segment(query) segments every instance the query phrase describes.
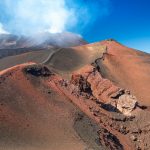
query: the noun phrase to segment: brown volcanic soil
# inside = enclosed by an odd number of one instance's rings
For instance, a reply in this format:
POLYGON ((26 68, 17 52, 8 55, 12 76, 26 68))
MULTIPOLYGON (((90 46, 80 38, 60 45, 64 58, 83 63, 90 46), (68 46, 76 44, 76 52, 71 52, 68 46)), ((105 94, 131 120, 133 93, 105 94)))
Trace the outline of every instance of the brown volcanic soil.
POLYGON ((49 77, 51 73, 48 70, 45 75, 40 74, 40 75, 35 74, 33 75, 28 74, 23 70, 27 66, 32 64, 25 64, 11 68, 0 73, 0 150, 12 150, 16 149, 23 150, 60 150, 75 150, 92 149, 97 150, 101 149, 100 143, 99 143, 97 131, 99 130, 99 127, 85 115, 75 106, 69 102, 68 98, 62 95, 57 89, 54 84, 50 84, 51 77, 49 77))
MULTIPOLYGON (((9 57, 0 60, 0 66, 6 68, 12 66, 12 63, 18 64, 29 61, 45 64, 55 75, 47 70, 37 69, 39 65, 33 68, 31 64, 21 65, 1 72, 0 80, 1 84, 0 93, 2 104, 2 111, 1 116, 2 125, 1 130, 2 134, 2 145, 6 146, 6 144, 16 147, 26 146, 35 149, 60 149, 92 149, 123 150, 146 150, 150 149, 150 113, 149 109, 150 101, 150 95, 149 91, 150 87, 150 55, 133 49, 128 48, 112 40, 102 41, 102 42, 69 48, 61 48, 55 52, 51 51, 43 51, 27 53, 23 55, 9 57), (131 112, 131 116, 124 115, 116 109, 119 101, 122 95, 128 99, 137 98, 137 102, 131 112), (119 90, 123 91, 120 94, 119 90), (4 106, 6 102, 6 109, 4 106), (70 100, 74 105, 69 102, 70 100), (89 119, 90 117, 94 122, 89 119)), ((124 110, 129 107, 123 106, 124 110)))
POLYGON ((53 68, 58 69, 56 70, 67 72, 71 72, 80 68, 86 65, 87 64, 91 64, 97 57, 101 57, 102 56, 105 49, 103 48, 105 47, 99 47, 99 49, 96 49, 93 45, 93 48, 90 47, 84 48, 85 46, 83 47, 78 47, 63 49, 63 48, 59 51, 51 58, 50 62, 46 62, 49 63, 51 63, 53 68))

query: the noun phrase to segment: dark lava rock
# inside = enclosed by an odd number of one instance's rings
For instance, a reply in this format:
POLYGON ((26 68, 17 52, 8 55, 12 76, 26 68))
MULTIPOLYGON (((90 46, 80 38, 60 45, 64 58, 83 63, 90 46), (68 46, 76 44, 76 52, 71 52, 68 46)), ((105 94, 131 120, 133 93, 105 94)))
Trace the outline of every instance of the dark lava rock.
POLYGON ((102 128, 98 131, 99 137, 99 139, 102 144, 106 146, 108 150, 123 150, 124 149, 120 142, 118 138, 107 130, 107 129, 102 128))
POLYGON ((34 76, 38 76, 36 77, 41 76, 45 77, 48 76, 53 75, 53 74, 47 67, 40 65, 32 65, 25 68, 25 73, 30 74, 34 76))

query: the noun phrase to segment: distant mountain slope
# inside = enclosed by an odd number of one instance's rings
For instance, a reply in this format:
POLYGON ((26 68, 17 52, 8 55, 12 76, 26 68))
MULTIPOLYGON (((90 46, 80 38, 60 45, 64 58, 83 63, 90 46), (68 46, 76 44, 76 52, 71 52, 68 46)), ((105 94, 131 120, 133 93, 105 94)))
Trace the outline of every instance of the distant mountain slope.
POLYGON ((81 45, 86 44, 88 43, 84 40, 82 38, 80 35, 71 33, 70 32, 58 33, 53 34, 45 32, 44 33, 40 33, 32 36, 27 37, 23 36, 19 36, 8 34, 1 34, 0 37, 0 58, 8 56, 10 56, 23 53, 25 52, 38 50, 42 50, 54 47, 69 47, 81 45))

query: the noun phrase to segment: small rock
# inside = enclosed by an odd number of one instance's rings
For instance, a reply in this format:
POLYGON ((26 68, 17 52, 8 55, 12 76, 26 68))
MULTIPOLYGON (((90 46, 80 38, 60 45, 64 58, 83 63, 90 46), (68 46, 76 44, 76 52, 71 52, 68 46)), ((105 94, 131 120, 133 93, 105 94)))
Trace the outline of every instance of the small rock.
POLYGON ((138 128, 136 128, 132 130, 132 133, 139 134, 143 131, 142 130, 138 128))
POLYGON ((131 134, 130 139, 133 141, 137 141, 137 140, 136 136, 132 135, 131 134))
POLYGON ((90 111, 92 108, 93 110, 93 106, 89 106, 90 111))
POLYGON ((127 134, 129 132, 125 126, 121 125, 119 131, 119 132, 123 134, 127 134))
POLYGON ((140 150, 142 149, 138 146, 137 145, 136 150, 140 150))

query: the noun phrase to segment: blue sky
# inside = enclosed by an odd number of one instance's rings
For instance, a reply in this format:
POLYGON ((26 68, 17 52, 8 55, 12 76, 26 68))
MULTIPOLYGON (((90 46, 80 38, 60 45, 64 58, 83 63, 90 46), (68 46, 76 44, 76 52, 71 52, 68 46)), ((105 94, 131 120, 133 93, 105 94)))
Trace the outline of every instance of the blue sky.
POLYGON ((84 31, 83 36, 87 39, 92 42, 101 40, 109 38, 113 38, 126 45, 141 50, 145 51, 150 53, 150 0, 110 0, 109 6, 109 14, 108 14, 102 18, 97 18, 95 22, 89 27, 87 27, 84 31))
POLYGON ((150 53, 150 0, 54 0, 0 0, 0 33, 7 33, 7 32, 15 34, 26 34, 28 35, 34 33, 46 31, 54 33, 56 32, 69 31, 77 33, 82 35, 86 40, 90 42, 94 42, 110 38, 116 39, 118 41, 130 47, 145 51, 150 53))

